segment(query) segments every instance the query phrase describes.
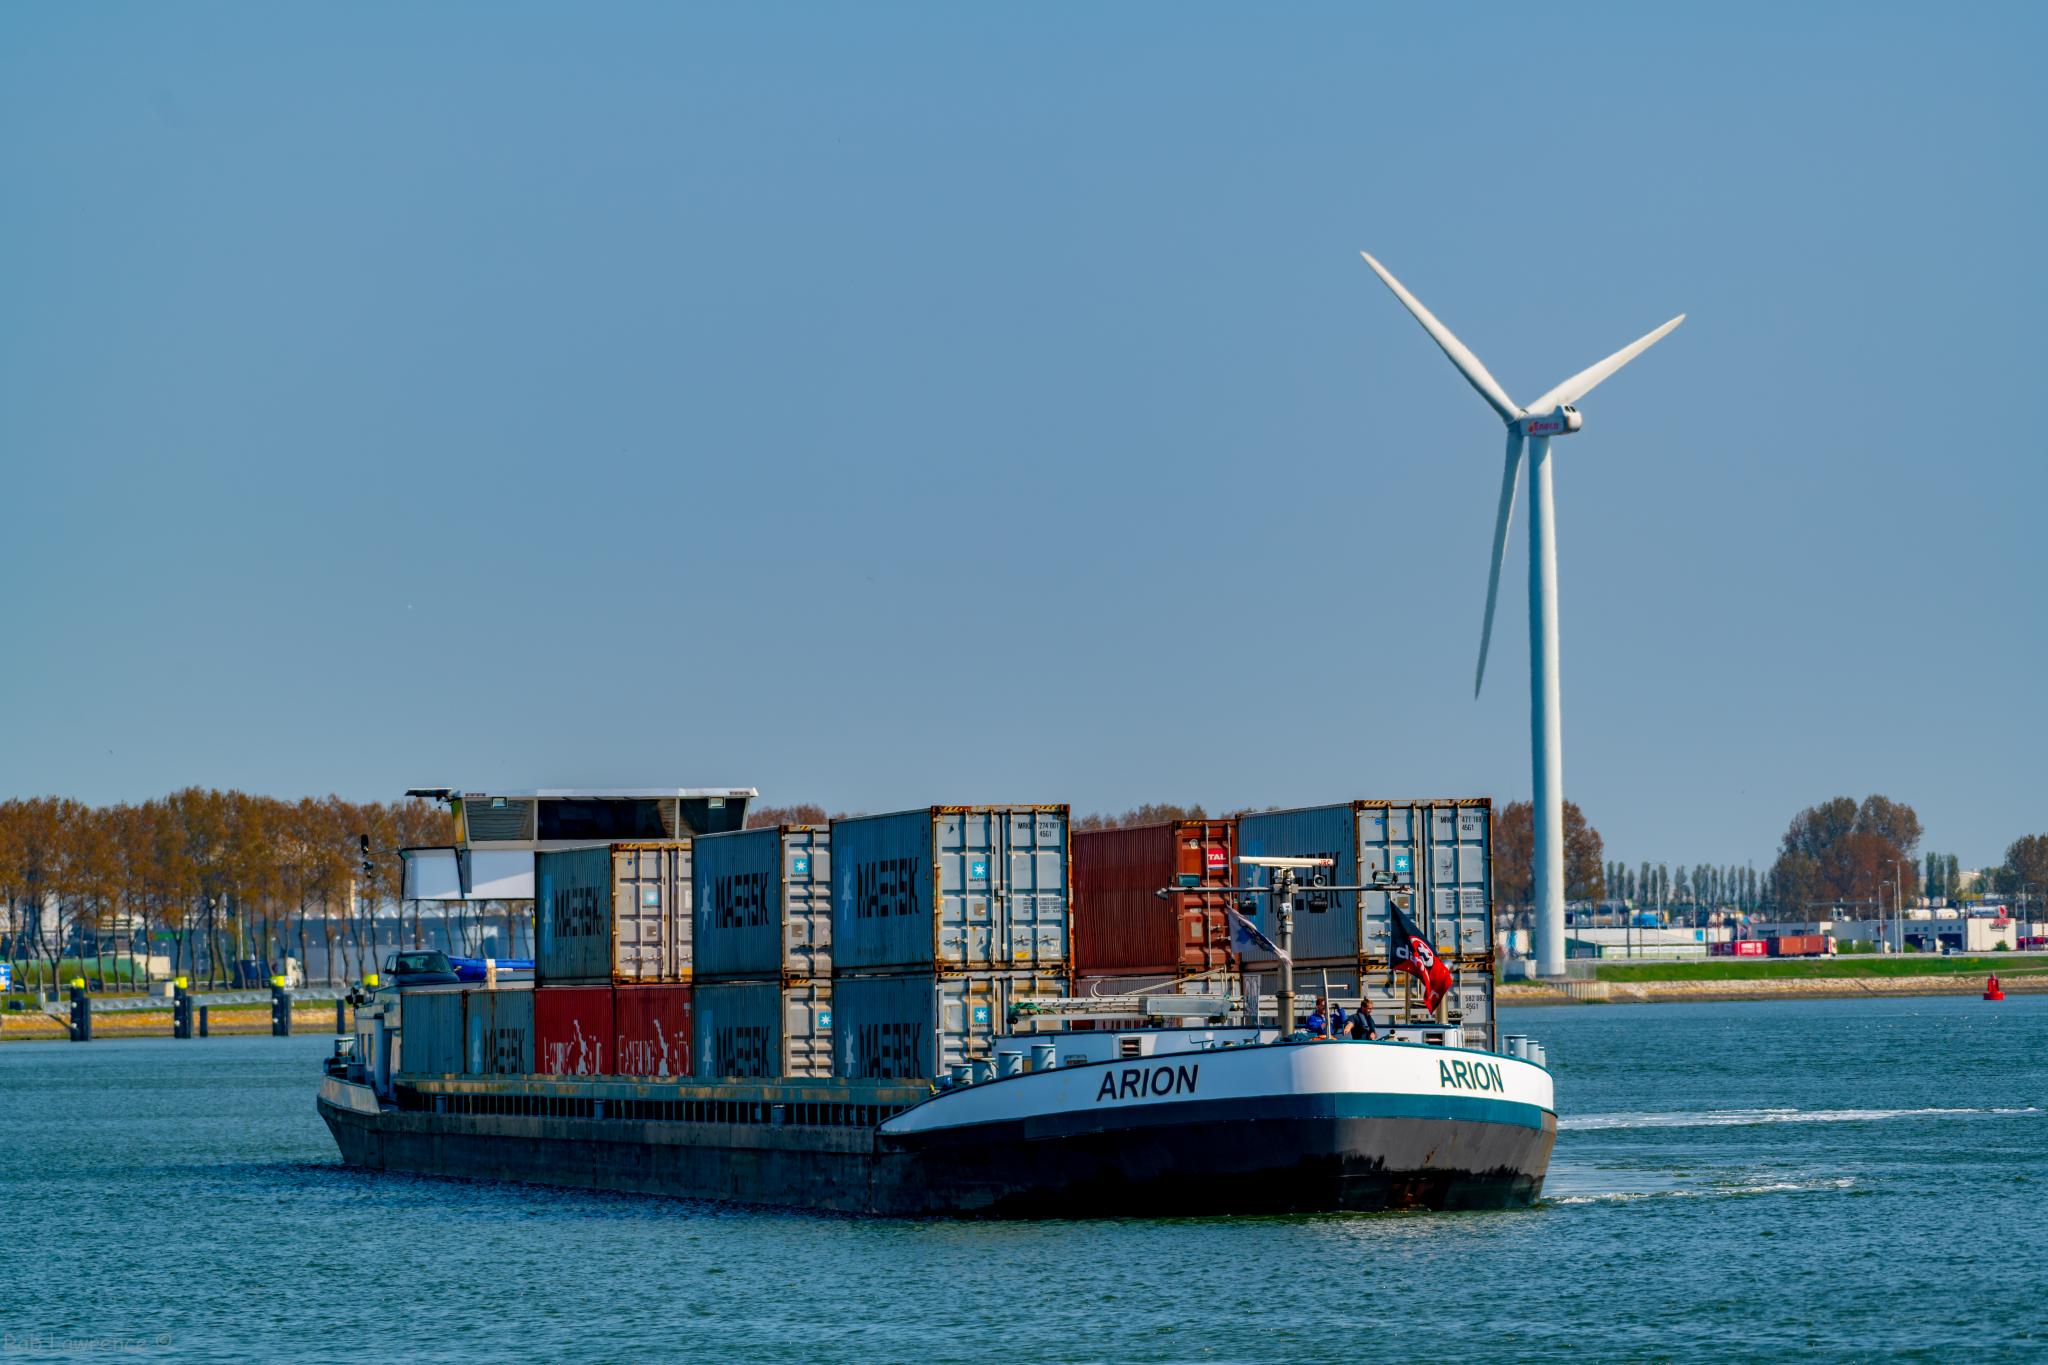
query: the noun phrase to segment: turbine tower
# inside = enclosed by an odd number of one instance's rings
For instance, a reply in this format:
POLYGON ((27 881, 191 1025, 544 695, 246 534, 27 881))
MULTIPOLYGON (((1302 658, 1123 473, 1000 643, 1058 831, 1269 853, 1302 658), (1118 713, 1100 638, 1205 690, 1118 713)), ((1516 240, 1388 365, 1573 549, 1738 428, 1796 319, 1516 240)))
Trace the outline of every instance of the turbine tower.
POLYGON ((1564 975, 1564 853, 1556 554, 1550 438, 1580 431, 1583 419, 1574 405, 1598 385, 1684 321, 1683 313, 1616 353, 1560 383, 1526 407, 1517 407, 1479 360, 1368 252, 1364 259, 1507 425, 1507 444, 1475 683, 1475 700, 1483 681, 1500 576, 1526 443, 1529 456, 1533 525, 1530 541, 1529 599, 1531 650, 1531 704, 1536 962, 1540 977, 1564 975))

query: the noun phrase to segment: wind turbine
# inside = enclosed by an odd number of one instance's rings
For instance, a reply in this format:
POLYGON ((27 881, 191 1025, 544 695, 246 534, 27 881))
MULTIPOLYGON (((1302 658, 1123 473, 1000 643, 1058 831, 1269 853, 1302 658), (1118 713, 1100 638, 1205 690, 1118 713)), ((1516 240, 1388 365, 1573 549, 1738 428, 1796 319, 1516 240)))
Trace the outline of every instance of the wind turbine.
POLYGON ((1483 681, 1500 576, 1526 442, 1528 448, 1534 524, 1530 538, 1531 719, 1533 784, 1534 882, 1537 972, 1546 978, 1564 973, 1564 855, 1558 624, 1553 488, 1549 439, 1579 431, 1583 421, 1575 403, 1685 320, 1683 313, 1616 353, 1560 383, 1526 407, 1516 407, 1478 358, 1369 253, 1361 253, 1365 261, 1430 335, 1475 390, 1492 406, 1507 426, 1507 444, 1475 683, 1475 699, 1483 681))

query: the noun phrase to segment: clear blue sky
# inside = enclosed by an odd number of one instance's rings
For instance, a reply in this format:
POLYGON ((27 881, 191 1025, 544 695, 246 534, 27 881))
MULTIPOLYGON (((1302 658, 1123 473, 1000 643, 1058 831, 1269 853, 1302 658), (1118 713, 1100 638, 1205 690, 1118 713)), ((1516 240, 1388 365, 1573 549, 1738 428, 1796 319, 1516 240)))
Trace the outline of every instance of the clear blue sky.
POLYGON ((1500 426, 1357 258, 1372 249, 1525 399, 1682 310, 1691 321, 1587 401, 1587 429, 1558 448, 1566 788, 1627 860, 1767 861, 1790 814, 1818 798, 1880 790, 1920 809, 1931 845, 1977 865, 2048 822, 2041 791, 2042 395, 2048 12, 2035 5, 1400 6, 15 5, 0 9, 0 460, 5 460, 0 792, 133 800, 190 783, 381 798, 414 784, 755 783, 768 797, 866 809, 973 799, 1300 804, 1358 796, 1528 794, 1526 549, 1519 517, 1486 695, 1470 696, 1501 447, 1500 426))

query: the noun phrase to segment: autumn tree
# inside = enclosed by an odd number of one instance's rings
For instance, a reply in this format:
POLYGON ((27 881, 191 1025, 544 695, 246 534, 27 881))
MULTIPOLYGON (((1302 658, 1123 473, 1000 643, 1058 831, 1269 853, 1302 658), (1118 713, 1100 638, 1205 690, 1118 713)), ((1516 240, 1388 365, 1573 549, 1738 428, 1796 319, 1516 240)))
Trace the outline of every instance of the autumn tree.
POLYGON ((1911 862, 1922 832, 1919 818, 1910 806, 1874 794, 1861 802, 1843 795, 1802 810, 1789 824, 1771 873, 1774 898, 1783 911, 1798 911, 1815 902, 1876 900, 1879 887, 1899 871, 1898 862, 1911 862))
MULTIPOLYGON (((1494 823, 1493 869, 1496 899, 1511 905, 1530 906, 1533 902, 1533 805, 1525 801, 1510 803, 1499 811, 1494 823)), ((1574 801, 1563 802, 1565 845, 1565 893, 1567 900, 1600 900, 1607 894, 1602 864, 1603 840, 1574 801)))
POLYGON ((814 803, 799 803, 786 806, 763 806, 750 809, 745 822, 747 828, 776 827, 786 825, 821 825, 827 823, 829 818, 824 807, 814 803))

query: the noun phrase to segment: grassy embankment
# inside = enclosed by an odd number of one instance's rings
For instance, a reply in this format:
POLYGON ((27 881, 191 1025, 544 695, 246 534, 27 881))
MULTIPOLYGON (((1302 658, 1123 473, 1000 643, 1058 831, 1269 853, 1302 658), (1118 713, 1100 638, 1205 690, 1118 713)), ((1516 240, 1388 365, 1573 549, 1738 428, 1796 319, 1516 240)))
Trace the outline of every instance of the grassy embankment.
POLYGON ((1784 981, 1945 976, 1987 976, 1993 973, 2007 977, 2048 973, 2048 956, 2011 954, 1947 957, 1930 954, 1902 954, 1890 956, 1798 959, 1750 959, 1726 958, 1689 962, 1600 963, 1596 968, 1597 980, 1620 983, 1743 981, 1772 980, 1784 981))

